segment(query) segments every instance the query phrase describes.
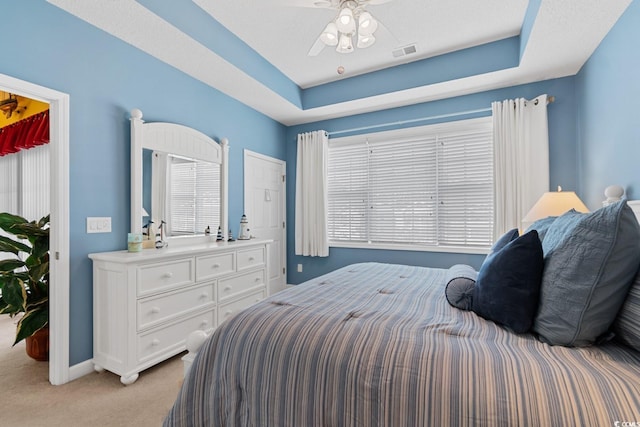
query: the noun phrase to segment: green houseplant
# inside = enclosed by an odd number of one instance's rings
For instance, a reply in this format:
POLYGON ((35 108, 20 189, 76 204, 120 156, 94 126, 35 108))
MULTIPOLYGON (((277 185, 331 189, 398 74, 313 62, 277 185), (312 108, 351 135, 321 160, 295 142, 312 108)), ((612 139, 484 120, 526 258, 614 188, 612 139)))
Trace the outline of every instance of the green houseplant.
POLYGON ((0 229, 11 235, 15 236, 16 240, 5 236, 0 236, 0 252, 11 254, 8 258, 0 260, 0 314, 8 314, 12 317, 24 313, 18 323, 14 345, 44 329, 48 332, 49 306, 49 214, 38 221, 29 221, 19 216, 7 213, 0 213, 0 229))

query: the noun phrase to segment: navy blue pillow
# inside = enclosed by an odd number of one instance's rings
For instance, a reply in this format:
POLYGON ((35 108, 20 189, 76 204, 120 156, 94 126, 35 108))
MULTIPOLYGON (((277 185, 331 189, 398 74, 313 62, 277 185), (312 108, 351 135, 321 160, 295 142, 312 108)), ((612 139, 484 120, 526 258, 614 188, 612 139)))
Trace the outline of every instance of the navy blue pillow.
POLYGON ((527 332, 532 326, 537 311, 544 263, 542 245, 536 230, 532 230, 505 245, 502 249, 488 256, 480 268, 474 289, 472 303, 472 310, 481 317, 491 320, 508 328, 517 333, 527 332))
POLYGON ((515 228, 510 230, 504 234, 495 242, 491 248, 489 255, 490 255, 500 250, 510 242, 514 240, 519 237, 519 229, 515 228))

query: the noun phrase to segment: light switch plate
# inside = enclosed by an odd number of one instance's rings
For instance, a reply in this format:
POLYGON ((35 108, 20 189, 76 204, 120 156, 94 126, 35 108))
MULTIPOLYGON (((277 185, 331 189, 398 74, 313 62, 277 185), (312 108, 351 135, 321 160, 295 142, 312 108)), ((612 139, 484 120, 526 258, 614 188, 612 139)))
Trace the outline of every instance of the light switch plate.
POLYGON ((87 233, 109 233, 112 231, 111 224, 111 217, 87 217, 87 233))

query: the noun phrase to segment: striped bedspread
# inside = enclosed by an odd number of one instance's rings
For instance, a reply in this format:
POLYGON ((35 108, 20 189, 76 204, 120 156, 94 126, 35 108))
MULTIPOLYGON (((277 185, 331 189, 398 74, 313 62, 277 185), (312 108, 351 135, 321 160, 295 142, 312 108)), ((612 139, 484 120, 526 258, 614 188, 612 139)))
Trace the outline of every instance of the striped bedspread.
POLYGON ((531 335, 516 335, 469 312, 450 307, 443 292, 446 270, 373 263, 351 265, 277 294, 245 310, 220 326, 202 347, 165 422, 165 426, 392 426, 605 426, 640 421, 640 354, 613 344, 587 348, 554 347, 541 343, 531 335))

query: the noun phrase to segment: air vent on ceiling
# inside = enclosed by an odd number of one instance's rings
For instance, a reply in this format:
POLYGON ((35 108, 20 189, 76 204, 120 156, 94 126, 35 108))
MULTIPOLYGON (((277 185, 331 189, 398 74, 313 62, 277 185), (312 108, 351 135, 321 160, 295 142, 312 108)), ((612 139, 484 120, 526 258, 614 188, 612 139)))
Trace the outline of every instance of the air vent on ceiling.
POLYGON ((412 44, 407 46, 406 46, 393 50, 392 53, 393 57, 400 57, 416 53, 417 51, 416 44, 412 44))

